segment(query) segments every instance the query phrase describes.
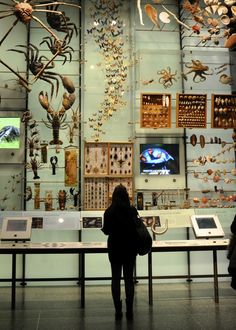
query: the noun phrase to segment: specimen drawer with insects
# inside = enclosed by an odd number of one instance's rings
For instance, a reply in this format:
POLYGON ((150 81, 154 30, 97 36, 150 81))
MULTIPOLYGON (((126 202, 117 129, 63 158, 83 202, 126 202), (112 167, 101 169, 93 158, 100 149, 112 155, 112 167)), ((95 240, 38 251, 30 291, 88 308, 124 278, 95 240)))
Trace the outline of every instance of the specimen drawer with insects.
POLYGON ((132 180, 133 170, 133 144, 129 142, 118 142, 114 143, 100 142, 101 143, 86 142, 84 149, 84 209, 88 210, 97 209, 105 209, 109 204, 115 186, 121 183, 125 185, 127 188, 130 198, 133 199, 133 184, 132 180))
POLYGON ((90 176, 107 175, 108 173, 108 144, 106 143, 87 143, 85 144, 84 161, 84 173, 86 176, 90 176))
POLYGON ((140 126, 144 128, 171 128, 171 94, 157 94, 151 93, 149 94, 141 94, 141 105, 140 114, 141 118, 140 122, 140 126))
POLYGON ((84 185, 84 209, 87 210, 100 209, 104 209, 108 207, 108 179, 106 178, 85 178, 84 185))
POLYGON ((212 116, 211 127, 214 128, 221 128, 225 129, 230 128, 235 128, 236 126, 236 95, 230 95, 212 94, 212 116))
POLYGON ((193 128, 206 128, 206 123, 207 101, 207 94, 177 94, 176 109, 176 127, 193 128))
POLYGON ((108 185, 109 197, 109 201, 111 201, 112 195, 112 194, 114 190, 117 185, 121 184, 126 187, 127 190, 131 200, 132 200, 133 194, 133 179, 131 178, 110 178, 109 181, 108 185))
POLYGON ((133 173, 133 145, 130 143, 110 143, 109 146, 109 174, 113 176, 113 175, 118 176, 131 176, 133 173))

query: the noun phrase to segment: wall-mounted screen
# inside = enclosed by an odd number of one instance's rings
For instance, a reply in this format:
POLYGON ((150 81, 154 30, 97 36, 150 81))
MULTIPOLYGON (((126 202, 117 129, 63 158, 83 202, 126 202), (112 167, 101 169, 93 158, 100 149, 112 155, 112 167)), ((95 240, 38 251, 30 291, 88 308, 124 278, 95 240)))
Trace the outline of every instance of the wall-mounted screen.
POLYGON ((215 215, 192 215, 191 218, 193 229, 196 237, 198 238, 219 237, 224 237, 224 232, 217 216, 215 215))
POLYGON ((179 144, 175 143, 152 143, 146 144, 140 144, 140 174, 153 175, 173 175, 180 174, 179 151, 179 144))
POLYGON ((31 236, 32 222, 32 218, 30 217, 5 217, 3 219, 1 235, 1 240, 16 241, 20 240, 23 241, 30 240, 31 236))
POLYGON ((21 123, 19 117, 3 117, 5 118, 0 118, 0 149, 19 149, 20 147, 20 127, 21 123))

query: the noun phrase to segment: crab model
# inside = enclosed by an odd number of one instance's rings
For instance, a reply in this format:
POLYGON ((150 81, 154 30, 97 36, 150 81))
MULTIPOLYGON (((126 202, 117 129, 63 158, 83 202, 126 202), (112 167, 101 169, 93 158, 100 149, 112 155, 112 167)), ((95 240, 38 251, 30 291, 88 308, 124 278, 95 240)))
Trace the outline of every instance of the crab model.
MULTIPOLYGON (((63 2, 54 2, 42 4, 32 4, 33 1, 29 0, 25 0, 21 1, 11 0, 11 4, 3 2, 0 2, 1 5, 6 6, 6 10, 2 10, 0 13, 0 19, 11 16, 15 16, 16 20, 12 24, 12 25, 0 41, 0 46, 10 33, 14 27, 19 21, 26 25, 32 20, 37 22, 52 35, 55 39, 59 41, 59 39, 54 32, 41 21, 38 17, 34 16, 34 13, 41 12, 46 12, 49 16, 49 13, 56 14, 62 21, 67 22, 67 18, 65 18, 63 13, 57 10, 58 5, 63 5, 80 8, 80 6, 75 4, 63 2), (54 4, 56 7, 54 8, 54 4)), ((72 28, 67 28, 68 34, 72 28)), ((65 24, 65 30, 66 28, 68 24, 65 24)))
POLYGON ((191 60, 191 63, 186 63, 185 66, 190 69, 185 75, 189 74, 193 72, 194 73, 193 82, 197 83, 202 82, 206 80, 206 75, 211 75, 214 73, 211 71, 209 71, 209 66, 202 64, 200 60, 191 60))
POLYGON ((52 61, 50 64, 50 60, 47 57, 43 55, 39 56, 39 51, 37 47, 30 43, 29 42, 29 46, 21 45, 17 45, 17 47, 25 48, 27 50, 13 49, 9 49, 9 51, 12 51, 24 54, 25 56, 26 61, 28 64, 29 69, 36 79, 40 79, 45 81, 51 85, 51 96, 53 95, 54 91, 54 86, 52 81, 53 79, 56 83, 56 93, 58 93, 59 87, 59 81, 57 77, 58 75, 60 78, 60 74, 54 73, 56 72, 48 71, 48 69, 54 68, 54 65, 52 61), (47 61, 46 65, 45 63, 44 65, 43 60, 47 61))
POLYGON ((72 55, 71 52, 73 52, 74 51, 72 47, 68 46, 68 40, 69 35, 67 35, 63 41, 58 43, 58 41, 53 38, 48 36, 43 38, 43 41, 39 44, 41 45, 45 43, 46 43, 52 54, 60 56, 64 58, 63 64, 65 64, 67 60, 67 56, 69 57, 69 61, 70 63, 72 59, 72 55))
POLYGON ((173 80, 176 81, 177 81, 176 77, 175 77, 177 74, 177 70, 175 73, 171 73, 171 68, 169 67, 166 68, 168 69, 164 69, 162 70, 157 72, 158 75, 162 75, 161 76, 159 79, 159 83, 160 83, 165 87, 163 88, 168 88, 172 86, 173 84, 173 80))

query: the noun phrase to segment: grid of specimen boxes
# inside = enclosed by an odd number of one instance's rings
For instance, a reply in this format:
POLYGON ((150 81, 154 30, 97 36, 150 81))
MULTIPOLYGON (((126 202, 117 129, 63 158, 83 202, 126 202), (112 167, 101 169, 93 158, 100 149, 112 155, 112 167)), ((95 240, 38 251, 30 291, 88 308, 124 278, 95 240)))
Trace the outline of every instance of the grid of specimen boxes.
MULTIPOLYGON (((172 94, 146 93, 141 95, 140 126, 144 128, 171 128, 172 94)), ((176 94, 176 127, 195 128, 206 128, 207 116, 207 94, 176 94)), ((236 128, 236 95, 211 94, 211 128, 236 128)))
POLYGON ((123 184, 127 189, 127 190, 132 201, 133 197, 133 144, 129 142, 109 142, 111 143, 103 142, 86 142, 84 148, 84 210, 105 209, 109 206, 114 188, 119 184, 123 184))

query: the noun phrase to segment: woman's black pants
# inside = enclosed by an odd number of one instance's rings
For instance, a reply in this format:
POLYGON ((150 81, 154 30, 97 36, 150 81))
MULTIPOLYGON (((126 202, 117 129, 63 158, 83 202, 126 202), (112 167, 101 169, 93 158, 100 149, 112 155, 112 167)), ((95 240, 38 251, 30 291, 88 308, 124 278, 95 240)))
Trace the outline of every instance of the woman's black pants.
POLYGON ((134 295, 134 278, 133 280, 134 269, 136 258, 137 257, 133 257, 126 260, 112 260, 111 263, 112 281, 111 285, 112 295, 115 307, 120 305, 121 298, 121 284, 122 268, 123 270, 123 274, 125 286, 125 290, 126 300, 128 302, 133 303, 134 295))

